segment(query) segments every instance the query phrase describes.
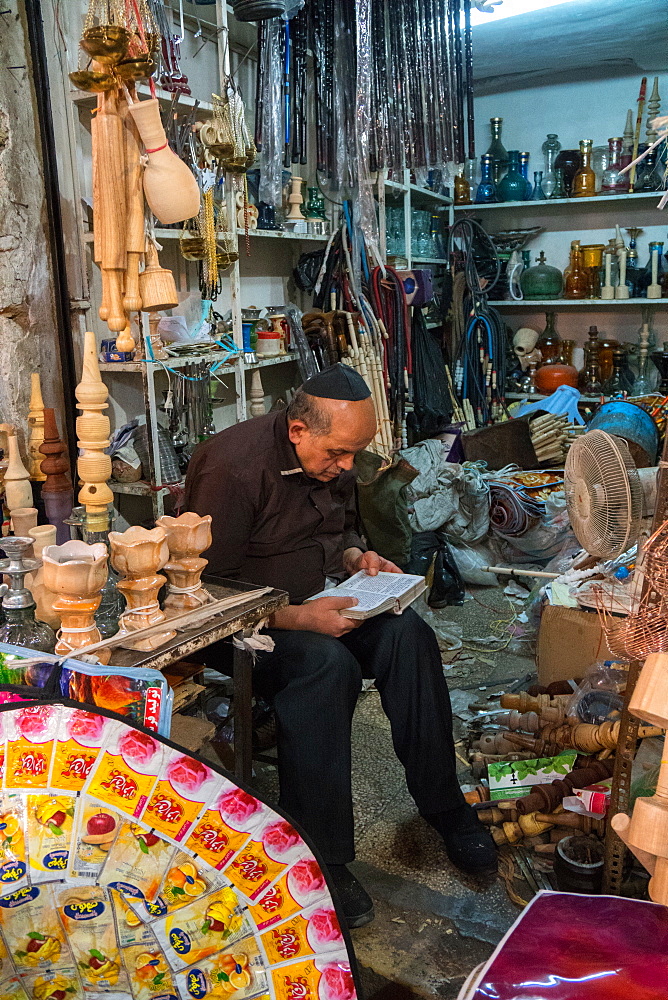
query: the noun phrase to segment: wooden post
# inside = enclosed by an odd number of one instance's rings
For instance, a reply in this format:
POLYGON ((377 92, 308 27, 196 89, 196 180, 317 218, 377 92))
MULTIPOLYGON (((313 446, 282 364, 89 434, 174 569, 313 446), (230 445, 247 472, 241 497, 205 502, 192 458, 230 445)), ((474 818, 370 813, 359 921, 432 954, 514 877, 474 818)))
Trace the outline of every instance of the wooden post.
POLYGON ((30 429, 29 442, 29 454, 30 476, 33 481, 42 481, 46 478, 41 469, 42 457, 39 450, 44 438, 44 404, 42 396, 39 373, 33 372, 31 376, 31 393, 29 405, 28 424, 30 429))
POLYGON ((79 447, 82 451, 77 464, 78 473, 83 485, 78 495, 79 503, 84 505, 88 514, 106 514, 109 505, 113 500, 113 495, 107 484, 111 474, 111 459, 104 451, 109 446, 110 420, 103 412, 107 407, 108 391, 100 375, 95 334, 91 331, 86 331, 84 341, 83 369, 81 380, 75 390, 78 406, 82 413, 77 419, 76 426, 79 447))

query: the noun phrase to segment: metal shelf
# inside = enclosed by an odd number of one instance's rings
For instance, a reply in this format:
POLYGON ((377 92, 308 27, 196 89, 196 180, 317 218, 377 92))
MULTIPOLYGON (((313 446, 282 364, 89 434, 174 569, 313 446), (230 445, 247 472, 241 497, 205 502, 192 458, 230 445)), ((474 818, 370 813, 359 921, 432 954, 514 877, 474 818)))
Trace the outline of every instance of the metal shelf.
MULTIPOLYGON (((249 229, 247 234, 251 237, 280 238, 294 240, 300 240, 326 242, 330 239, 330 234, 324 236, 304 233, 297 233, 286 231, 279 231, 255 229, 253 230, 249 229)), ((245 229, 239 227, 236 232, 239 237, 245 236, 245 229)))
POLYGON ((448 206, 452 204, 452 198, 411 183, 409 185, 387 179, 384 183, 386 188, 405 194, 409 191, 419 199, 435 201, 448 206))
POLYGON ((645 192, 623 195, 600 195, 584 198, 547 199, 542 201, 507 202, 495 203, 456 205, 452 206, 455 212, 465 211, 470 212, 497 210, 513 210, 529 208, 534 208, 538 214, 543 210, 549 211, 560 206, 601 206, 607 204, 625 204, 629 206, 635 203, 641 203, 653 198, 660 199, 662 191, 645 192))
MULTIPOLYGON (((549 398, 549 394, 531 393, 521 393, 505 392, 505 400, 522 400, 526 399, 530 401, 535 401, 549 398)), ((581 394, 577 404, 586 403, 599 403, 602 397, 606 403, 612 398, 610 397, 598 395, 594 396, 587 396, 581 394)))
MULTIPOLYGON (((97 94, 91 92, 74 89, 69 91, 70 98, 77 106, 95 105, 97 101, 97 94)), ((171 106, 174 95, 170 92, 166 91, 156 82, 157 99, 164 104, 171 106)), ((197 99, 187 95, 179 94, 176 107, 193 107, 197 99)), ((148 99, 152 96, 148 85, 141 83, 136 85, 136 90, 139 97, 148 99)), ((213 106, 210 102, 200 101, 197 108, 197 112, 213 113, 213 106)))
POLYGON ((447 264, 447 260, 442 258, 420 257, 412 257, 413 264, 425 264, 440 265, 442 266, 447 264))
MULTIPOLYGON (((199 355, 195 354, 178 357, 170 357, 161 361, 142 360, 126 362, 99 362, 100 372, 122 373, 120 374, 140 372, 153 369, 154 372, 165 367, 174 368, 184 367, 192 363, 198 363, 217 360, 217 351, 199 355)), ((274 357, 243 365, 244 371, 273 366, 297 361, 299 357, 295 354, 274 357)), ((219 367, 216 373, 233 373, 242 369, 232 362, 219 367)))
POLYGON ((664 304, 668 304, 668 299, 628 298, 630 299, 612 299, 608 300, 598 299, 556 299, 534 300, 489 300, 488 304, 496 308, 503 307, 551 307, 585 307, 589 308, 596 307, 603 309, 630 306, 664 304))

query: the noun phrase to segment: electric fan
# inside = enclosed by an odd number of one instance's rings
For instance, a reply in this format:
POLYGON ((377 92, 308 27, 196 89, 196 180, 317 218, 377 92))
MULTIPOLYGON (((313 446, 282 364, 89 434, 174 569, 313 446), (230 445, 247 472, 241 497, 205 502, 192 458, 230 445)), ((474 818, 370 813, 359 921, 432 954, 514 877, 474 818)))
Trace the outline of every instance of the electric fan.
POLYGON ((595 428, 576 439, 570 448, 565 465, 564 489, 570 522, 577 540, 592 556, 608 559, 616 557, 633 545, 639 539, 644 519, 649 512, 652 481, 657 473, 655 469, 646 470, 650 475, 641 478, 624 440, 595 428))

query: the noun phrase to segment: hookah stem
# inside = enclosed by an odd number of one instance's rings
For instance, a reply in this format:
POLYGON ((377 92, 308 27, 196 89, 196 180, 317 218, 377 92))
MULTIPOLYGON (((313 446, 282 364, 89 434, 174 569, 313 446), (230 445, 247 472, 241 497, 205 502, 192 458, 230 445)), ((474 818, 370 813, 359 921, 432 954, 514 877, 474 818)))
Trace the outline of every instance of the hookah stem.
POLYGON ((463 163, 465 159, 464 132, 464 84, 462 68, 463 64, 462 55, 462 42, 460 0, 451 0, 452 5, 450 10, 452 30, 455 46, 455 67, 456 95, 456 146, 457 162, 463 163))
POLYGON ((308 90, 307 75, 308 71, 307 60, 307 54, 308 24, 306 10, 299 15, 301 27, 301 68, 300 91, 301 112, 300 121, 301 125, 300 146, 300 164, 306 165, 308 157, 308 90))
POLYGON ((257 151, 261 153, 263 140, 262 127, 263 110, 265 97, 264 91, 265 83, 265 58, 266 36, 266 22, 263 20, 258 23, 258 56, 256 70, 256 88, 254 140, 257 151))
POLYGON ((322 172, 325 168, 324 158, 323 85, 323 52, 322 29, 319 4, 311 4, 307 9, 310 15, 309 26, 310 24, 311 46, 314 56, 315 107, 316 155, 316 172, 322 172))
POLYGON ((292 123, 291 136, 291 148, 290 163, 297 163, 299 156, 298 147, 300 127, 297 87, 298 73, 299 45, 298 31, 295 17, 291 22, 290 33, 291 42, 290 47, 289 73, 290 81, 289 87, 291 104, 291 119, 292 123))
POLYGON ((290 71, 291 44, 290 43, 290 23, 286 20, 284 30, 284 121, 285 131, 284 142, 285 146, 284 157, 284 167, 290 167, 290 161, 291 110, 290 71))
MULTIPOLYGON (((635 160, 638 154, 638 149, 643 118, 647 84, 647 77, 642 77, 638 100, 638 107, 632 154, 632 159, 635 160)), ((630 171, 629 193, 633 193, 635 184, 636 172, 637 165, 634 164, 630 171)))
POLYGON ((475 159, 475 141, 474 128, 475 124, 474 107, 473 74, 472 34, 471 19, 471 0, 463 0, 465 24, 465 61, 466 83, 467 119, 468 133, 468 159, 475 159))
POLYGON ((436 54, 435 47, 435 29, 433 21, 436 15, 435 6, 433 0, 426 0, 424 11, 426 71, 424 81, 425 86, 424 99, 424 116, 427 126, 430 155, 430 162, 435 165, 439 163, 441 146, 439 139, 439 130, 440 116, 435 101, 438 91, 436 54), (428 114, 428 109, 432 110, 428 114))

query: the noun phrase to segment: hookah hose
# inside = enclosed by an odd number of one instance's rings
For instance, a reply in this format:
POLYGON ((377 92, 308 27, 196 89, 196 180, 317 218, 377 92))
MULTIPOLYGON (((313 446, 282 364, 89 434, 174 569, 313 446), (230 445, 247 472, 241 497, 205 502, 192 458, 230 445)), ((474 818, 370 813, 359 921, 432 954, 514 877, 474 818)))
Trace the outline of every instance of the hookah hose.
POLYGON ((402 281, 397 272, 391 266, 386 266, 384 276, 380 267, 373 268, 370 278, 370 299, 376 316, 381 320, 387 336, 386 347, 384 354, 384 370, 386 385, 389 381, 390 415, 396 427, 404 427, 406 404, 411 392, 412 360, 410 338, 410 326, 405 293, 402 281))

